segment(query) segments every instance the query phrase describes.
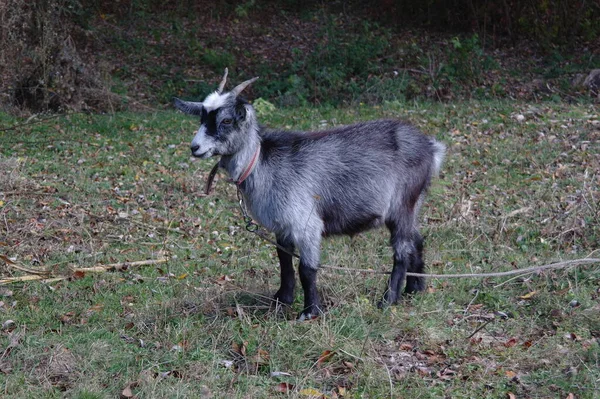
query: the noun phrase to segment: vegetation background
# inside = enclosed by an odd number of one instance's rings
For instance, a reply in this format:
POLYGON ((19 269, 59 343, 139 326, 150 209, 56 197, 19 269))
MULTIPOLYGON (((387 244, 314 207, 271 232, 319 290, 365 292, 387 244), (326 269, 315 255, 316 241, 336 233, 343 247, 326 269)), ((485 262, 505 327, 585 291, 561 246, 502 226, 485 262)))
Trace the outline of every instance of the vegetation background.
POLYGON ((600 396, 600 279, 598 264, 600 241, 600 116, 598 109, 600 54, 600 3, 586 0, 443 0, 311 1, 1 0, 0 9, 0 396, 10 398, 231 398, 403 398, 596 398, 600 396), (220 176, 213 196, 200 195, 213 161, 189 159, 189 140, 198 122, 171 110, 171 96, 200 100, 215 88, 227 66, 232 84, 257 75, 261 77, 246 93, 265 125, 303 130, 317 129, 376 118, 405 118, 448 145, 448 157, 422 212, 429 271, 444 274, 494 272, 581 259, 586 262, 511 278, 429 279, 427 291, 383 312, 374 306, 385 283, 391 260, 386 231, 372 231, 354 238, 335 238, 324 242, 323 264, 364 270, 346 273, 324 268, 319 274, 321 293, 328 310, 323 317, 303 324, 294 321, 302 306, 301 292, 289 309, 273 309, 269 300, 278 284, 278 265, 272 246, 244 231, 233 188, 220 176))
POLYGON ((0 6, 0 38, 2 49, 0 64, 0 103, 4 109, 15 107, 34 111, 85 110, 107 111, 135 106, 165 106, 172 95, 197 96, 207 93, 226 66, 240 79, 259 75, 263 80, 253 94, 280 105, 380 103, 384 101, 423 99, 446 101, 462 98, 572 99, 590 91, 583 84, 590 71, 599 66, 600 6, 595 0, 504 0, 500 1, 456 0, 398 1, 390 0, 337 2, 249 0, 242 2, 124 0, 120 1, 54 0, 4 0, 0 6))

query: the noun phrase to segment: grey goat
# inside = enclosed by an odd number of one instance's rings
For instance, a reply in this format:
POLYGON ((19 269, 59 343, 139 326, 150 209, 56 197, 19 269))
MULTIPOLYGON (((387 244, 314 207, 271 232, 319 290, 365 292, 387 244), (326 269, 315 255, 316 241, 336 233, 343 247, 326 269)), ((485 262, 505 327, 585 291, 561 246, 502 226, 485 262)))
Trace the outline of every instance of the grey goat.
MULTIPOLYGON (((423 240, 418 231, 418 213, 431 179, 440 170, 446 146, 423 134, 409 123, 395 120, 377 120, 315 132, 270 131, 259 126, 254 108, 239 95, 255 78, 242 83, 229 92, 223 92, 227 76, 227 69, 219 88, 202 102, 190 102, 174 99, 175 107, 187 114, 201 116, 200 126, 191 144, 192 155, 201 158, 221 155, 219 166, 226 170, 241 192, 249 212, 261 225, 275 234, 279 247, 277 251, 280 263, 281 283, 274 299, 284 304, 292 304, 294 296, 295 277, 291 253, 297 248, 300 254, 299 275, 304 293, 304 308, 299 319, 312 318, 322 312, 316 286, 316 277, 320 262, 320 246, 322 237, 340 234, 353 235, 364 230, 385 224, 391 233, 391 244, 393 248, 393 270, 380 305, 395 304, 399 298, 407 272, 423 273, 423 240)), ((424 277, 407 276, 404 292, 413 293, 425 289, 424 277)))

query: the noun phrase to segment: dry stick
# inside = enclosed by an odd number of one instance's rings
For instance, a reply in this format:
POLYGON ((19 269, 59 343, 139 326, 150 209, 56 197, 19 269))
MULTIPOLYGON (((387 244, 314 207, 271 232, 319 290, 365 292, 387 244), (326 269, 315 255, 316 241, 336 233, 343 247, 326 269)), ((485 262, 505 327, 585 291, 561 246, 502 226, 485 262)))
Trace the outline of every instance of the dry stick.
POLYGON ((189 237, 188 233, 184 231, 162 226, 158 226, 131 219, 132 220, 124 219, 127 220, 131 223, 144 227, 157 230, 161 230, 175 233, 187 236, 189 237))
POLYGON ((491 319, 489 320, 488 320, 483 324, 480 326, 467 337, 467 339, 469 339, 473 337, 476 334, 483 329, 495 319, 491 319))
MULTIPOLYGON (((503 272, 479 273, 446 274, 426 274, 407 272, 407 276, 438 278, 474 278, 497 277, 509 276, 519 274, 527 274, 549 269, 557 269, 586 264, 600 263, 600 259, 594 258, 585 258, 560 262, 539 266, 535 266, 523 269, 519 269, 503 272)), ((321 265, 322 268, 351 272, 356 272, 380 274, 392 274, 390 272, 366 269, 357 269, 326 265, 321 265)))
POLYGON ((23 271, 30 274, 39 275, 47 277, 50 275, 50 271, 45 269, 41 269, 37 270, 32 268, 29 268, 13 262, 8 262, 3 258, 5 257, 0 257, 5 263, 11 267, 21 271, 23 271))
POLYGON ((129 267, 134 267, 151 265, 160 264, 167 262, 169 258, 162 258, 158 259, 155 259, 139 261, 129 262, 123 262, 105 265, 101 265, 92 267, 84 268, 72 268, 72 271, 77 272, 77 271, 84 272, 104 272, 114 270, 118 270, 125 269, 129 267))
POLYGON ((27 275, 25 276, 15 277, 11 277, 5 278, 0 280, 0 285, 3 285, 16 282, 34 281, 47 279, 48 277, 49 276, 35 275, 27 275))
MULTIPOLYGON (((79 271, 84 272, 105 272, 113 270, 121 270, 130 267, 134 267, 159 264, 167 262, 169 258, 160 258, 162 259, 145 260, 141 261, 127 262, 96 266, 87 268, 71 268, 72 273, 79 271)), ((0 285, 4 285, 12 283, 31 281, 53 282, 63 280, 69 278, 69 276, 59 276, 51 277, 48 273, 44 275, 30 275, 0 279, 0 285)))

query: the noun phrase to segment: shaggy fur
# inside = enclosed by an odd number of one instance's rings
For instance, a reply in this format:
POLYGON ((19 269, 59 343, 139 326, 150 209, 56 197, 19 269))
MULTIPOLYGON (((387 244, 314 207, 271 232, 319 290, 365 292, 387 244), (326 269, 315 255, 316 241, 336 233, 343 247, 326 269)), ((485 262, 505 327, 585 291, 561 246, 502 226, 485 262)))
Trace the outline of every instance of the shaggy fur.
MULTIPOLYGON (((260 146, 260 156, 250 176, 239 186, 250 212, 257 222, 275 234, 279 245, 291 251, 298 248, 300 255, 299 273, 306 303, 300 319, 313 317, 322 311, 316 288, 316 275, 320 260, 321 237, 340 234, 353 235, 370 228, 385 225, 391 233, 391 243, 394 253, 394 266, 381 305, 392 304, 398 300, 407 272, 423 273, 424 265, 422 258, 423 240, 418 231, 418 213, 431 179, 440 169, 445 150, 444 145, 425 135, 408 123, 395 120, 376 120, 319 132, 296 132, 268 130, 259 127, 253 107, 232 92, 209 99, 211 107, 204 107, 202 103, 193 103, 176 100, 175 105, 184 112, 201 116, 201 125, 191 144, 192 155, 204 158, 215 155, 221 156, 220 165, 236 181, 260 146)), ((286 304, 292 304, 295 281, 291 255, 278 248, 281 271, 281 285, 274 299, 286 304)), ((408 294, 425 289, 424 278, 407 277, 404 289, 408 294)))

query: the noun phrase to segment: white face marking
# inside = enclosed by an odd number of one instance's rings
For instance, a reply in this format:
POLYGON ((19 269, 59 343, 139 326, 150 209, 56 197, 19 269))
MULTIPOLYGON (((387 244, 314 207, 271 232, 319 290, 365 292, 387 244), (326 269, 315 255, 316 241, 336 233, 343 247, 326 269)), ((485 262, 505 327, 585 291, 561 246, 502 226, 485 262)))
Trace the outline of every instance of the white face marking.
POLYGON ((210 112, 223 106, 229 97, 231 93, 219 94, 218 92, 214 92, 209 95, 206 98, 202 103, 207 112, 210 112))
POLYGON ((193 155, 204 159, 208 158, 212 156, 215 150, 215 143, 214 139, 206 134, 206 127, 203 125, 201 125, 191 143, 192 148, 198 146, 197 150, 193 151, 193 155))

